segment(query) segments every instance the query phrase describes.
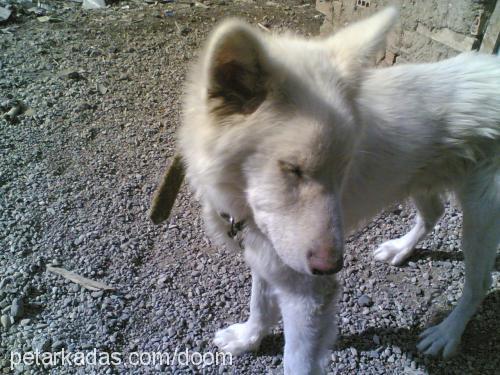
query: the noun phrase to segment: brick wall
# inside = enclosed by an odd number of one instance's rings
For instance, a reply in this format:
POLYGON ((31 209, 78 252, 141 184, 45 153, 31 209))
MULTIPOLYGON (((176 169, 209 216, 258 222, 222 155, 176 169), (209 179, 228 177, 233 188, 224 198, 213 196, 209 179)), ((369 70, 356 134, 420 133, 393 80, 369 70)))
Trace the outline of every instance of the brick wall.
POLYGON ((386 53, 380 55, 379 62, 386 65, 391 65, 398 62, 435 61, 450 57, 462 52, 473 50, 480 50, 485 53, 498 53, 500 26, 500 1, 492 0, 377 0, 344 0, 340 1, 316 0, 316 8, 325 15, 325 22, 322 27, 322 33, 332 32, 346 25, 351 22, 365 17, 391 4, 398 5, 401 14, 400 21, 389 37, 386 53))

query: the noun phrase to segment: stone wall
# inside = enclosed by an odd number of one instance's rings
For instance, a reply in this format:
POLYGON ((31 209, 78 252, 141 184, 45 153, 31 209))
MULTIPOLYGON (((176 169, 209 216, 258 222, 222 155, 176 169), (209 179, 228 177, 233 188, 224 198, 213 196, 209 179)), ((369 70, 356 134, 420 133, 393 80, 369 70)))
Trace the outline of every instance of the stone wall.
POLYGON ((389 37, 386 53, 381 55, 379 61, 386 66, 401 62, 428 61, 435 61, 450 57, 462 52, 473 50, 479 50, 486 53, 498 53, 500 22, 500 1, 492 0, 382 0, 345 0, 339 1, 317 0, 316 5, 317 9, 325 15, 325 22, 322 27, 322 33, 332 32, 346 25, 351 22, 365 17, 391 4, 398 6, 401 14, 400 21, 389 37))

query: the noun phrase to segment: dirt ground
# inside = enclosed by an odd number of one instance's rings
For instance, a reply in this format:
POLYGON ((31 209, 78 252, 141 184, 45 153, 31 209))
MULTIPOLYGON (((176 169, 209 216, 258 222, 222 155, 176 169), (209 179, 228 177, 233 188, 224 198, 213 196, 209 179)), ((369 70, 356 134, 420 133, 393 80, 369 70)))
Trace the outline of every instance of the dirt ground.
MULTIPOLYGON (((247 318, 251 276, 240 255, 214 247, 204 233, 198 206, 185 185, 168 223, 155 227, 147 217, 151 197, 175 148, 174 135, 179 122, 180 100, 186 71, 200 46, 218 20, 234 15, 276 31, 291 30, 307 36, 317 35, 323 18, 308 1, 205 1, 201 3, 120 1, 103 10, 82 10, 79 2, 49 1, 37 19, 32 3, 0 0, 0 6, 11 5, 15 11, 8 22, 0 23, 0 317, 0 372, 41 374, 204 373, 258 374, 282 372, 283 335, 280 327, 265 340, 260 350, 233 359, 233 363, 202 366, 169 363, 132 366, 128 364, 42 365, 13 364, 13 353, 65 351, 111 353, 154 352, 173 353, 177 351, 216 353, 211 340, 216 329, 247 318), (89 291, 47 270, 47 265, 63 268, 114 287, 115 291, 89 291), (20 113, 12 116, 11 109, 18 108, 20 113)), ((418 334, 455 304, 463 286, 463 256, 460 250, 461 213, 449 205, 444 218, 405 267, 393 267, 374 262, 370 253, 377 244, 406 232, 415 217, 412 207, 404 204, 388 210, 349 240, 345 268, 338 277, 345 286, 339 310, 339 338, 328 367, 335 374, 497 374, 500 367, 500 288, 498 263, 492 290, 465 332, 461 354, 449 361, 423 357, 415 349, 418 334), (365 307, 359 300, 366 295, 372 303, 365 307)))

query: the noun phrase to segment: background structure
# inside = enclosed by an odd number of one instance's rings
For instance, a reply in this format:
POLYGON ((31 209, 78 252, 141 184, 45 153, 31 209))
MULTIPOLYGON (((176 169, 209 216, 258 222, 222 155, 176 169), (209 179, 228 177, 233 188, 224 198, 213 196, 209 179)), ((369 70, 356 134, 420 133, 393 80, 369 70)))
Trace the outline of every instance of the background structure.
POLYGON ((316 8, 325 15, 325 22, 322 27, 322 32, 330 32, 338 29, 351 22, 365 17, 391 4, 398 5, 401 13, 400 21, 394 31, 390 34, 385 55, 381 53, 380 58, 386 66, 396 63, 424 61, 435 61, 450 57, 462 52, 477 50, 486 53, 497 53, 499 44, 500 22, 500 3, 495 0, 458 0, 454 1, 428 0, 411 1, 407 0, 344 0, 336 1, 316 0, 316 8))

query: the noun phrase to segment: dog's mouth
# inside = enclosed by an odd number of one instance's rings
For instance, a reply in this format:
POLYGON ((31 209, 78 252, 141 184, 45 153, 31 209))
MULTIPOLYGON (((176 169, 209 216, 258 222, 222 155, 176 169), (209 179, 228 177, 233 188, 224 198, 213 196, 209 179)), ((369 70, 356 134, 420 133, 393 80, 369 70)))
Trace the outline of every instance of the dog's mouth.
POLYGON ((343 267, 343 262, 339 262, 336 266, 330 269, 326 270, 314 269, 314 267, 311 271, 311 273, 315 276, 326 276, 335 274, 341 271, 343 267))
POLYGON ((339 271, 331 270, 326 271, 316 270, 312 270, 312 274, 316 276, 325 276, 334 274, 338 272, 339 271))

